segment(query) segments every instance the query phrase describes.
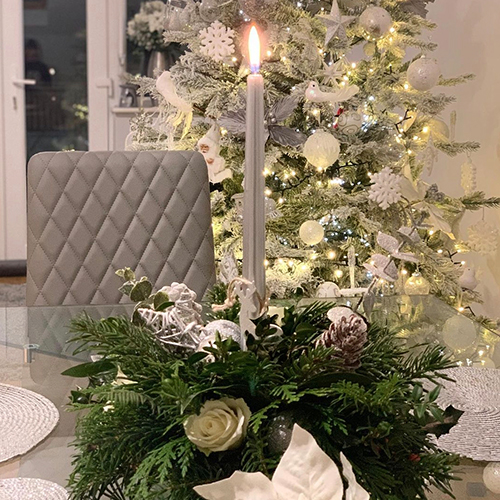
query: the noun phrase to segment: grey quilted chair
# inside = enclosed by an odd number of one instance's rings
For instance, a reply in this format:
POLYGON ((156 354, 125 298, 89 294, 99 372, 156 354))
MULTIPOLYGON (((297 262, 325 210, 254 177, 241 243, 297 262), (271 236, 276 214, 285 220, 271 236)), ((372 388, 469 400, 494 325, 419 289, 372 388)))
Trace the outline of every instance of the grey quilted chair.
POLYGON ((214 281, 215 267, 207 169, 203 156, 197 152, 174 151, 169 152, 144 151, 140 152, 70 152, 40 153, 30 160, 28 168, 28 225, 27 306, 48 306, 80 304, 115 304, 128 300, 118 290, 122 280, 115 275, 115 271, 126 266, 132 268, 138 276, 148 276, 156 288, 175 282, 185 282, 201 298, 214 281))

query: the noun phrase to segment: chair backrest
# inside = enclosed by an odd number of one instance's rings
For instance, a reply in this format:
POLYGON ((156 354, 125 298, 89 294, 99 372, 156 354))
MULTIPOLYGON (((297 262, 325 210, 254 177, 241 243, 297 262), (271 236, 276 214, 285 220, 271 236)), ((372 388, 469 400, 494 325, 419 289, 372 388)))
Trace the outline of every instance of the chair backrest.
POLYGON ((207 168, 203 156, 197 152, 175 151, 142 151, 138 152, 70 152, 40 153, 31 158, 28 168, 28 226, 27 305, 110 304, 128 301, 118 289, 122 282, 115 274, 116 269, 131 267, 138 277, 148 276, 156 288, 178 281, 185 283, 202 297, 215 278, 215 266, 207 168))

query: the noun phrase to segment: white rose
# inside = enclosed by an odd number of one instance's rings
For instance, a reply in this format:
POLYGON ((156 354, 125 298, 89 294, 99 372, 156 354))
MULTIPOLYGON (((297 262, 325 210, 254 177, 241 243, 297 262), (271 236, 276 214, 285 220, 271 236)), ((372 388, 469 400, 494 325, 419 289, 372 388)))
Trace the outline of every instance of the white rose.
POLYGON ((211 400, 206 402, 202 407, 199 415, 191 415, 184 424, 186 434, 189 440, 193 442, 200 450, 208 456, 212 452, 223 451, 236 448, 240 446, 246 434, 249 420, 251 413, 249 408, 243 399, 222 398, 219 400, 211 400))

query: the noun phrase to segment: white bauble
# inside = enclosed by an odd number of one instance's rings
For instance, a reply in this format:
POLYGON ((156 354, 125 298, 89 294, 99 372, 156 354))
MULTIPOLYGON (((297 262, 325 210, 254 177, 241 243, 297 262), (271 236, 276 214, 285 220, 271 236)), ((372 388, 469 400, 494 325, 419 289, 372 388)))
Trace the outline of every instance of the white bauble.
POLYGON ((322 131, 318 131, 308 138, 304 145, 303 153, 308 162, 318 168, 325 169, 331 166, 338 160, 340 152, 340 143, 332 134, 322 131))
POLYGON ((311 220, 303 223, 300 227, 299 231, 299 235, 303 242, 309 245, 315 245, 319 243, 323 240, 324 236, 324 228, 316 221, 311 220))
POLYGON ((472 346, 477 339, 478 333, 476 326, 471 320, 464 316, 457 314, 447 320, 443 326, 442 337, 445 344, 452 349, 457 351, 466 349, 472 346))
POLYGON ((199 14, 203 21, 211 23, 219 19, 221 12, 219 5, 217 0, 202 0, 198 7, 199 10, 199 14))
POLYGON ((491 492, 496 494, 500 494, 500 462, 493 462, 488 464, 485 468, 483 472, 483 481, 485 485, 491 492))
POLYGON ((428 281, 419 273, 415 271, 406 281, 404 285, 404 290, 405 294, 410 295, 428 295, 430 291, 430 285, 428 281))
POLYGON ((409 83, 415 90, 422 91, 427 91, 433 88, 438 83, 441 72, 438 62, 435 59, 423 57, 412 62, 410 65, 407 72, 407 79, 409 83))
POLYGON ((324 282, 317 288, 316 293, 316 297, 321 298, 325 298, 340 297, 341 295, 340 288, 336 283, 332 282, 324 282))
POLYGON ((337 123, 339 131, 349 135, 353 135, 357 133, 361 128, 363 122, 363 118, 358 112, 348 111, 341 114, 338 119, 337 123))
POLYGON ((371 6, 364 10, 359 19, 359 23, 369 36, 379 38, 387 34, 392 26, 392 19, 389 13, 383 7, 371 6))

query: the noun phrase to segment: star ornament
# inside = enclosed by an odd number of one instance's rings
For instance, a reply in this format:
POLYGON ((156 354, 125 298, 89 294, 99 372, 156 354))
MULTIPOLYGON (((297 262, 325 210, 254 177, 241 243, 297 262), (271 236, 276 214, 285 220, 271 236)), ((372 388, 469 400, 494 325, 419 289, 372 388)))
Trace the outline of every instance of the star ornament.
POLYGON ((338 62, 328 64, 323 62, 323 70, 322 74, 323 78, 323 84, 338 84, 342 78, 344 74, 344 62, 341 60, 336 61, 338 62))
MULTIPOLYGON (((343 500, 344 490, 342 478, 337 466, 325 452, 319 447, 312 435, 299 426, 295 424, 289 447, 285 452, 271 480, 260 472, 248 473, 237 471, 229 478, 210 484, 198 486, 194 488, 197 493, 207 500, 343 500)), ((345 493, 347 500, 367 500, 371 497, 357 482, 351 465, 341 452, 340 457, 344 476, 348 483, 348 487, 345 493)))
POLYGON ((356 16, 343 16, 341 15, 337 0, 333 0, 330 13, 326 16, 320 16, 320 18, 324 23, 327 29, 325 39, 325 46, 328 45, 332 38, 336 36, 342 40, 346 40, 347 37, 345 28, 355 20, 356 16))

